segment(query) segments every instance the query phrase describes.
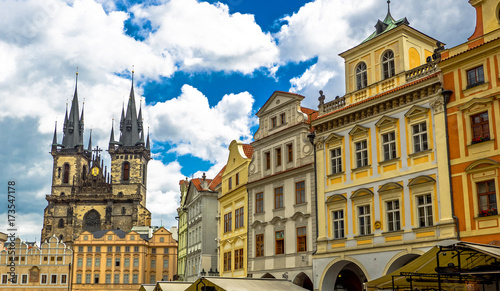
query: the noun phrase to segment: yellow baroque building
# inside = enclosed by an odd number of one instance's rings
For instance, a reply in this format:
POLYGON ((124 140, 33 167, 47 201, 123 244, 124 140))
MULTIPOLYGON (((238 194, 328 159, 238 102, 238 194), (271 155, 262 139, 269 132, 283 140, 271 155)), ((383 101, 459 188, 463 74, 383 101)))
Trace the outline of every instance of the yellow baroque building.
POLYGON ((229 154, 228 161, 222 176, 222 184, 218 200, 219 210, 219 255, 220 277, 247 277, 247 254, 248 212, 248 196, 246 187, 248 180, 248 167, 251 161, 253 149, 250 145, 237 141, 232 141, 229 147, 229 154))
POLYGON ((172 238, 172 234, 162 226, 149 235, 131 231, 127 233, 121 230, 103 230, 92 233, 85 231, 74 241, 74 265, 72 275, 72 291, 87 290, 137 290, 145 283, 154 284, 158 281, 170 281, 177 272, 177 242, 172 238))
POLYGON ((313 256, 314 290, 362 290, 364 283, 389 273, 408 263, 430 249, 438 241, 455 237, 455 226, 451 211, 451 200, 447 166, 447 158, 444 104, 437 64, 442 47, 436 40, 411 27, 406 18, 395 20, 388 10, 386 18, 377 22, 375 32, 359 45, 340 54, 345 61, 346 95, 325 103, 325 96, 320 92, 318 117, 311 122, 315 130, 318 214, 318 229, 317 250, 313 256))

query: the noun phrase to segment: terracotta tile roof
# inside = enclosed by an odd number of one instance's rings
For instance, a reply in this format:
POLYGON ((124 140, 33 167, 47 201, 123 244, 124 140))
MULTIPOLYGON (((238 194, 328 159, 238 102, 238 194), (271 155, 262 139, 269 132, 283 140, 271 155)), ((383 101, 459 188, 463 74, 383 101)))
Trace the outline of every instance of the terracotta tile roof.
POLYGON ((304 107, 301 107, 301 111, 306 114, 307 114, 308 118, 309 119, 305 122, 308 124, 311 122, 309 121, 316 119, 318 115, 318 112, 319 111, 304 107))
POLYGON ((500 37, 499 37, 497 38, 496 38, 487 42, 485 42, 483 43, 468 49, 456 54, 452 56, 448 56, 448 57, 442 60, 441 61, 441 62, 447 60, 448 60, 455 57, 477 48, 485 45, 498 40, 500 39, 500 37))
MULTIPOLYGON (((205 189, 202 189, 201 185, 202 179, 200 178, 194 178, 196 179, 192 179, 191 181, 198 191, 202 191, 205 189)), ((210 184, 212 181, 212 179, 205 179, 207 183, 207 185, 211 185, 210 184)))
POLYGON ((344 107, 328 113, 317 117, 312 120, 317 120, 325 117, 342 111, 353 107, 358 105, 381 97, 386 95, 403 89, 409 87, 413 85, 438 76, 441 72, 437 72, 435 73, 430 75, 422 78, 403 85, 390 90, 384 92, 374 96, 355 103, 348 105, 344 107))
POLYGON ((222 182, 222 176, 225 170, 226 166, 224 166, 212 181, 209 185, 209 189, 214 190, 216 189, 214 188, 222 182))
POLYGON ((249 144, 243 144, 243 149, 245 154, 248 158, 252 158, 253 153, 254 151, 253 147, 249 144))

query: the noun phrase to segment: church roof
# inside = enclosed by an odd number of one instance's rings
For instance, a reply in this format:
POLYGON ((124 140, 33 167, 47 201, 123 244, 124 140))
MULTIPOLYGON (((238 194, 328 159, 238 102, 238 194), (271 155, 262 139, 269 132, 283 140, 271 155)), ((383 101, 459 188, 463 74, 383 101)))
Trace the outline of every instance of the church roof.
POLYGON ((76 80, 74 96, 73 97, 69 117, 68 116, 67 109, 64 122, 63 131, 64 134, 62 144, 63 148, 68 149, 73 149, 77 146, 83 146, 84 121, 83 119, 84 111, 82 107, 81 116, 79 119, 79 113, 78 94, 77 90, 78 72, 76 75, 76 80))
MULTIPOLYGON (((388 12, 384 20, 383 21, 379 20, 377 22, 375 26, 376 30, 367 38, 361 43, 364 43, 379 36, 380 35, 385 33, 399 26, 404 25, 409 25, 409 23, 406 17, 398 20, 396 21, 392 16, 390 13, 389 5, 388 8, 388 12)), ((388 1, 388 6, 390 3, 390 1, 388 1)))

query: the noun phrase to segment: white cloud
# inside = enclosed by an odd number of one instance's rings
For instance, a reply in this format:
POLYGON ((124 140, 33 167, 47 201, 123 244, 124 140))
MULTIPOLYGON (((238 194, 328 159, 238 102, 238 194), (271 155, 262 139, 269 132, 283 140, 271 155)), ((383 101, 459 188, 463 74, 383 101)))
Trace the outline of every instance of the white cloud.
POLYGON ((239 139, 247 142, 253 137, 250 128, 256 121, 252 113, 253 97, 247 92, 225 95, 216 106, 210 107, 207 98, 197 89, 189 85, 183 85, 182 94, 178 97, 164 102, 158 103, 153 106, 148 106, 147 110, 153 133, 156 140, 172 143, 173 147, 170 151, 180 155, 185 155, 189 154, 211 162, 226 162, 227 156, 227 147, 232 140, 239 139))
POLYGON ((154 48, 159 51, 165 51, 172 55, 175 61, 181 69, 190 71, 209 70, 233 72, 234 71, 248 74, 262 67, 272 68, 278 60, 278 50, 271 35, 267 33, 263 33, 261 29, 256 23, 253 15, 236 13, 230 15, 228 6, 220 3, 211 4, 194 0, 171 0, 157 6, 136 6, 131 10, 138 19, 145 18, 150 20, 155 31, 149 35, 146 41, 154 48))

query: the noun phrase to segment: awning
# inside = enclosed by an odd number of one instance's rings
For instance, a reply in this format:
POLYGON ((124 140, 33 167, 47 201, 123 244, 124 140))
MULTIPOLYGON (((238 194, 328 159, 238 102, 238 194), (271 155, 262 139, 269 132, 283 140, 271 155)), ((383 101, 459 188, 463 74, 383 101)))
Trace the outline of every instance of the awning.
POLYGON ((203 277, 194 282, 186 291, 201 291, 203 284, 199 283, 201 279, 206 286, 212 286, 216 288, 207 290, 228 291, 292 291, 305 291, 307 290, 287 280, 282 279, 262 278, 239 278, 217 277, 203 277))
POLYGON ((184 291, 190 286, 194 283, 193 282, 167 281, 158 281, 154 290, 155 291, 184 291))
POLYGON ((366 283, 367 290, 397 290, 414 290, 415 288, 424 289, 432 288, 436 289, 443 288, 457 288, 464 287, 468 284, 497 284, 496 276, 498 273, 500 279, 500 247, 463 242, 453 241, 440 243, 424 254, 401 268, 389 274, 366 283))

